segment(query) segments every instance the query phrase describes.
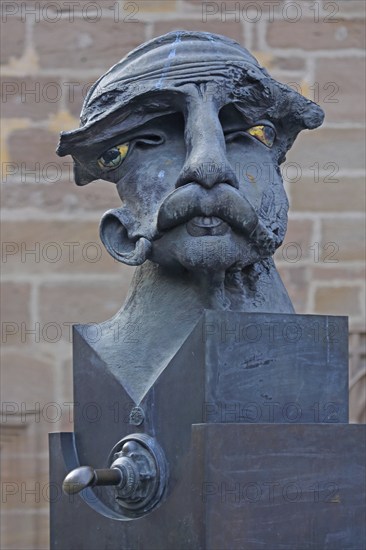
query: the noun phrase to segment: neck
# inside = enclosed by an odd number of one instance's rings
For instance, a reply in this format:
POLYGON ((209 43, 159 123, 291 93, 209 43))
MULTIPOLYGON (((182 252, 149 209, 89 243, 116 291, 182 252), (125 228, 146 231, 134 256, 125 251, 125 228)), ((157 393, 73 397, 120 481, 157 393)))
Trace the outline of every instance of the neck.
POLYGON ((185 270, 177 271, 170 270, 148 261, 136 270, 126 302, 121 311, 129 311, 142 314, 147 309, 157 313, 161 311, 165 318, 176 319, 183 311, 185 316, 191 312, 194 316, 205 309, 242 311, 249 312, 295 313, 292 304, 272 259, 270 259, 244 269, 215 273, 203 271, 189 272, 185 270))
POLYGON ((174 272, 148 261, 136 270, 125 304, 113 319, 101 324, 103 337, 93 347, 113 373, 122 383, 136 403, 140 401, 181 346, 196 324, 205 309, 226 310, 250 312, 294 313, 292 305, 272 260, 245 270, 220 274, 174 272), (116 325, 118 325, 119 338, 116 343, 116 325))

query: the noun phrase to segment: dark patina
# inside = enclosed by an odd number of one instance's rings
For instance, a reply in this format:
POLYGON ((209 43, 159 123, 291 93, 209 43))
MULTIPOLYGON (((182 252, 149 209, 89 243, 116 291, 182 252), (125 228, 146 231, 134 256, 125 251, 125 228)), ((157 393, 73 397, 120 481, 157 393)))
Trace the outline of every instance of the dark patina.
MULTIPOLYGON (((76 183, 81 186, 99 178, 114 182, 122 201, 122 207, 106 213, 101 224, 101 237, 108 251, 118 260, 129 265, 140 265, 150 260, 143 273, 145 280, 160 265, 165 276, 184 281, 185 292, 191 293, 193 303, 198 301, 203 307, 247 311, 292 312, 292 307, 270 257, 283 241, 286 230, 288 204, 279 167, 301 129, 318 127, 324 118, 320 107, 288 87, 272 79, 249 52, 230 39, 207 33, 177 31, 153 40, 135 50, 113 67, 92 86, 83 106, 80 129, 62 134, 58 152, 62 156, 70 153, 74 157, 76 183)), ((143 275, 139 269, 133 286, 143 275)))
POLYGON ((98 338, 90 338, 82 325, 74 326, 74 369, 75 433, 51 434, 51 480, 57 487, 63 480, 64 496, 51 504, 51 546, 53 550, 76 549, 243 550, 308 548, 334 550, 355 549, 364 534, 362 490, 362 444, 352 447, 351 441, 365 441, 363 427, 348 427, 347 373, 347 319, 339 317, 296 315, 272 258, 286 233, 288 202, 279 168, 300 130, 316 128, 323 120, 322 108, 272 78, 248 51, 228 38, 207 33, 176 31, 143 44, 114 66, 93 85, 83 105, 80 129, 61 134, 58 155, 73 155, 76 184, 83 185, 100 178, 116 184, 122 206, 103 215, 100 228, 101 239, 111 255, 123 263, 137 267, 127 300, 115 317, 96 326, 98 338), (91 401, 100 411, 92 421, 84 413, 91 401))

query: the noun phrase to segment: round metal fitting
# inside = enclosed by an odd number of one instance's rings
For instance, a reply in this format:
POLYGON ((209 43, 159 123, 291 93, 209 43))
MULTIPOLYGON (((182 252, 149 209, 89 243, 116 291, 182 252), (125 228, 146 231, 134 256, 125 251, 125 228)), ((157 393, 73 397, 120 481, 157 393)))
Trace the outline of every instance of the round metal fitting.
POLYGON ((110 467, 120 469, 123 474, 124 482, 115 488, 116 494, 116 501, 123 510, 124 514, 132 518, 140 517, 151 511, 161 500, 166 486, 167 478, 167 466, 164 454, 160 446, 153 437, 144 434, 132 434, 125 437, 114 446, 109 456, 108 463, 110 467))

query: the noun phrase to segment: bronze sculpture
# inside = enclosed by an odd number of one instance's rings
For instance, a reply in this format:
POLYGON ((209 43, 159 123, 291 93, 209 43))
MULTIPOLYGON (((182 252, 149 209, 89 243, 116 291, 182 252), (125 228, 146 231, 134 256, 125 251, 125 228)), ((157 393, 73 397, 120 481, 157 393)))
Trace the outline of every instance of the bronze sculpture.
POLYGON ((138 265, 127 301, 114 319, 101 325, 104 337, 97 343, 98 353, 108 358, 108 364, 119 380, 128 384, 131 396, 138 401, 185 339, 205 309, 219 309, 252 312, 294 313, 293 307, 271 257, 285 236, 288 205, 279 168, 300 130, 318 126, 324 120, 321 108, 288 87, 273 80, 247 51, 230 39, 206 33, 177 31, 155 39, 136 49, 99 79, 90 90, 82 108, 80 129, 61 134, 58 155, 73 154, 76 183, 82 186, 99 177, 115 183, 122 202, 121 208, 106 213, 101 222, 100 233, 107 250, 118 260, 130 265, 138 265), (122 337, 123 354, 127 360, 124 366, 110 357, 110 349, 115 347, 114 333, 109 326, 132 327, 132 338, 122 337), (166 334, 157 350, 152 373, 150 363, 150 351, 162 334, 166 334), (168 323, 175 326, 172 333, 166 329, 168 323), (136 370, 142 371, 143 375, 136 377, 136 370))
MULTIPOLYGON (((248 52, 230 39, 207 33, 177 31, 153 40, 136 49, 99 79, 90 90, 83 106, 80 129, 62 134, 58 151, 59 155, 72 154, 74 158, 76 183, 81 186, 99 178, 115 183, 123 204, 121 208, 108 212, 101 222, 101 237, 108 251, 118 260, 130 265, 141 265, 147 260, 160 265, 165 276, 184 281, 185 292, 191 292, 193 300, 205 307, 244 311, 292 312, 292 307, 270 257, 282 242, 285 234, 288 206, 279 167, 301 129, 318 127, 324 118, 321 108, 288 87, 273 80, 248 52)), ((157 270, 151 265, 144 268, 144 279, 157 270)))
POLYGON ((82 109, 80 129, 61 134, 58 155, 73 155, 76 184, 84 185, 100 177, 115 184, 123 204, 102 216, 100 236, 109 253, 120 262, 138 266, 126 301, 115 317, 98 325, 98 339, 89 339, 80 326, 74 327, 74 401, 86 405, 92 398, 102 412, 92 423, 77 409, 75 417, 75 434, 54 434, 51 438, 51 480, 61 482, 68 497, 80 492, 85 503, 64 500, 51 506, 51 548, 182 548, 272 548, 275 535, 279 548, 310 547, 354 548, 362 530, 362 507, 352 496, 360 480, 361 444, 345 465, 342 460, 353 438, 348 422, 346 351, 346 318, 296 315, 272 259, 286 232, 288 204, 279 167, 300 130, 319 127, 323 119, 322 108, 270 77, 249 52, 228 38, 207 33, 176 31, 143 44, 105 73, 90 90, 82 109), (327 483, 335 470, 345 495, 338 516, 325 500, 319 517, 307 490, 303 508, 297 512, 291 501, 294 483, 287 481, 301 472, 312 487, 327 483), (256 498, 273 478, 276 486, 291 485, 287 522, 282 508, 256 498), (239 490, 232 509, 214 500, 228 480, 239 490), (352 531, 348 530, 349 509, 358 518, 352 531), (127 417, 116 416, 115 403, 128 412, 127 417), (314 402, 326 415, 314 418, 314 402), (296 528, 300 521, 309 524, 300 535, 296 528), (252 512, 240 506, 255 501, 252 512), (342 426, 313 425, 339 421, 342 426), (314 322, 320 336, 314 341, 314 322), (274 411, 282 410, 282 417, 274 417, 274 411), (319 530, 313 527, 321 516, 319 530))

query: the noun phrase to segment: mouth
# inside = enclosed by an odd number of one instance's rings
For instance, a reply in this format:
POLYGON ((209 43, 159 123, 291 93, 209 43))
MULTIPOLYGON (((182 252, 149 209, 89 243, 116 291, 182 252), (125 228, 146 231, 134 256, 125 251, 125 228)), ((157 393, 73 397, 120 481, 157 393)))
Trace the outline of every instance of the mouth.
POLYGON ((229 225, 220 218, 215 216, 196 216, 187 222, 186 227, 187 231, 190 235, 195 237, 206 236, 219 236, 223 235, 227 233, 229 229, 229 225))
MULTIPOLYGON (((251 206, 246 199, 240 196, 238 192, 226 184, 219 184, 213 189, 209 191, 193 183, 183 186, 169 195, 161 206, 158 215, 158 229, 162 231, 166 230, 198 218, 203 219, 208 217, 207 227, 212 225, 211 219, 217 219, 230 225, 233 229, 250 234, 255 228, 258 222, 258 217, 251 206)), ((194 222, 201 227, 205 226, 206 222, 194 222)))
POLYGON ((277 236, 259 219, 258 215, 248 200, 226 183, 218 184, 212 189, 208 190, 192 182, 181 187, 169 194, 160 207, 157 220, 157 226, 159 233, 164 232, 180 225, 185 224, 188 233, 193 236, 222 235, 230 229, 241 233, 257 247, 263 257, 273 254, 279 244, 277 236))

